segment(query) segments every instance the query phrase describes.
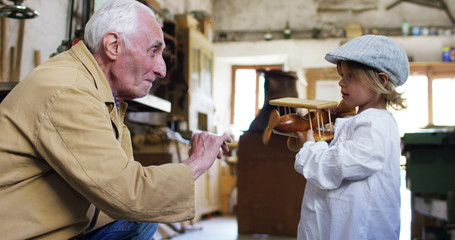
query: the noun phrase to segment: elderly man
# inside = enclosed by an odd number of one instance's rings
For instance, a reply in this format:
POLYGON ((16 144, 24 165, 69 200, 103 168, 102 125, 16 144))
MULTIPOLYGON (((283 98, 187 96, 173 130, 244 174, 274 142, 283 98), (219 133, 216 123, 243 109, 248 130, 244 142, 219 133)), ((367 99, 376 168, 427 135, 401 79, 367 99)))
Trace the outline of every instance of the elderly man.
POLYGON ((167 164, 159 166, 143 167, 133 160, 130 134, 123 121, 127 106, 122 100, 132 99, 146 95, 157 77, 165 77, 166 69, 162 54, 165 45, 162 31, 149 8, 135 0, 111 0, 99 9, 88 22, 85 31, 85 43, 79 42, 69 50, 56 56, 39 66, 15 87, 0 105, 0 168, 2 172, 0 176, 0 231, 3 239, 68 239, 72 238, 81 239, 150 239, 157 227, 156 222, 171 222, 188 220, 195 216, 194 180, 210 167, 220 154, 220 148, 227 151, 225 142, 231 140, 228 135, 218 136, 204 132, 193 135, 190 156, 180 164, 167 164), (99 210, 114 219, 118 220, 93 231, 99 210))

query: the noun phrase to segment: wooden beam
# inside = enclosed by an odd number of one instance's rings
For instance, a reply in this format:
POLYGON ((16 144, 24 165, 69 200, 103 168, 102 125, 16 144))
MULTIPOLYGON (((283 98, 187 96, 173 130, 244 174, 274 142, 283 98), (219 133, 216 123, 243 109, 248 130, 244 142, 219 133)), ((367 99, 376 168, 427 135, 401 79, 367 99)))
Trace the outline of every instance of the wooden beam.
POLYGON ((410 65, 410 74, 413 75, 426 75, 430 72, 431 72, 433 77, 438 78, 452 78, 455 74, 455 62, 411 62, 410 65))

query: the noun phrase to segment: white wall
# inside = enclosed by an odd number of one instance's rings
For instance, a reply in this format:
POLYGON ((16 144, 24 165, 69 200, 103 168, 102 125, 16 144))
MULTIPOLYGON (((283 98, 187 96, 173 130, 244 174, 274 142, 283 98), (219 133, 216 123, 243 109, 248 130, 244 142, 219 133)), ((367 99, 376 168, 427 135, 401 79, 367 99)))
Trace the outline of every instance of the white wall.
POLYGON ((166 8, 170 10, 170 12, 174 14, 178 14, 190 12, 194 10, 203 11, 212 15, 213 13, 213 7, 212 0, 164 0, 162 6, 162 8, 166 8))
MULTIPOLYGON (((288 0, 284 1, 268 0, 252 0, 248 1, 242 0, 214 0, 214 19, 217 30, 248 30, 283 29, 286 21, 290 22, 291 28, 297 29, 328 28, 332 26, 341 27, 348 23, 357 22, 369 28, 400 27, 405 18, 411 26, 452 26, 450 19, 446 16, 445 12, 439 9, 427 7, 407 2, 403 2, 388 10, 385 8, 398 0, 340 0, 336 1, 318 0, 288 0), (349 5, 352 10, 340 11, 318 11, 318 7, 321 2, 331 2, 330 5, 335 6, 340 5, 340 9, 345 5, 349 5), (361 5, 375 6, 373 8, 361 11, 361 5)), ((455 5, 453 0, 445 0, 453 15, 455 12, 455 5)))

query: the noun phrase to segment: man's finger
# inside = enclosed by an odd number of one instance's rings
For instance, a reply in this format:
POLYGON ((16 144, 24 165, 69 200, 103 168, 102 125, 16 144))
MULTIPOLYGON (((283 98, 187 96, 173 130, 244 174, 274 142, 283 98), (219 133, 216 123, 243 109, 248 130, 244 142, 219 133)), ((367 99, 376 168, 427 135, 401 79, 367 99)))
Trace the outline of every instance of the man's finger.
POLYGON ((221 146, 221 148, 224 150, 222 151, 229 152, 229 148, 226 143, 225 141, 221 146))

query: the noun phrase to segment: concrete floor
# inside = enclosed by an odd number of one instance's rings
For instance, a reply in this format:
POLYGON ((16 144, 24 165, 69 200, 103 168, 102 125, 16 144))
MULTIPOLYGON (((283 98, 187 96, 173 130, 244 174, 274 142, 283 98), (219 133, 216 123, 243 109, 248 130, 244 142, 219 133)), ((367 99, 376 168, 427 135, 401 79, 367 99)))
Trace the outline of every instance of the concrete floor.
MULTIPOLYGON (((195 226, 200 228, 200 230, 192 230, 171 238, 173 240, 294 240, 297 238, 280 236, 258 235, 239 235, 237 231, 237 221, 235 216, 220 216, 200 221, 195 224, 195 226)), ((402 206, 401 213, 401 227, 400 240, 410 240, 411 209, 410 208, 410 193, 408 189, 406 189, 405 176, 405 171, 403 171, 401 189, 402 206)), ((157 233, 153 240, 162 240, 161 236, 157 233)))
POLYGON ((292 237, 274 236, 270 236, 262 234, 252 235, 238 235, 237 230, 237 221, 235 216, 221 216, 198 222, 198 223, 202 229, 200 230, 187 231, 187 232, 178 236, 172 238, 172 240, 294 240, 297 239, 292 237))

